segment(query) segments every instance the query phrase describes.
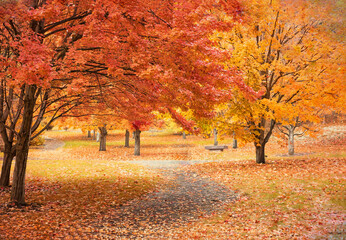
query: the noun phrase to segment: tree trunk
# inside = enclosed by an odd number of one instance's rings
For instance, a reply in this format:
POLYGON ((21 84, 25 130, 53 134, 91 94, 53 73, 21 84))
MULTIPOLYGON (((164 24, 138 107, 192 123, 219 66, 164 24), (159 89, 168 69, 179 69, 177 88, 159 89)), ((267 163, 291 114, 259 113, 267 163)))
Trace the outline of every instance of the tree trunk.
POLYGON ((237 149, 237 139, 233 139, 233 149, 237 149))
POLYGON ((134 133, 136 134, 134 134, 135 136, 135 144, 134 155, 136 156, 140 156, 140 137, 141 131, 137 129, 134 133))
POLYGON ((87 135, 88 138, 91 138, 91 132, 92 131, 88 130, 87 135))
POLYGON ((100 131, 100 135, 99 140, 100 138, 100 144, 99 151, 106 151, 106 139, 107 131, 105 125, 104 127, 100 127, 99 129, 100 131))
POLYGON ((15 155, 12 151, 12 146, 9 148, 5 148, 3 162, 1 173, 0 182, 0 186, 5 187, 11 186, 10 185, 10 177, 12 161, 15 155))
POLYGON ((294 128, 290 127, 289 129, 288 142, 288 154, 290 155, 294 155, 294 128))
POLYGON ((268 126, 265 118, 262 118, 260 124, 255 127, 259 128, 255 130, 255 134, 257 139, 258 140, 254 142, 256 149, 256 163, 263 164, 265 164, 265 146, 268 142, 271 136, 276 123, 276 121, 272 119, 269 121, 270 125, 268 126), (267 128, 266 132, 264 129, 266 129, 267 128))
POLYGON ((217 133, 218 135, 217 129, 214 128, 213 130, 214 140, 214 146, 217 146, 218 144, 217 137, 217 133))
POLYGON ((93 131, 92 140, 96 140, 96 129, 93 129, 95 130, 91 130, 93 131))
POLYGON ((261 146, 256 146, 256 163, 263 164, 265 164, 265 145, 263 144, 259 145, 261 146))
MULTIPOLYGON (((257 129, 257 141, 255 142, 256 152, 256 163, 260 164, 264 164, 265 162, 265 143, 266 145, 265 138, 265 131, 262 129, 257 129)), ((257 127, 261 127, 265 128, 266 124, 266 120, 263 118, 262 117, 261 124, 257 127)))
POLYGON ((35 85, 25 85, 25 93, 23 114, 22 119, 21 128, 17 137, 16 150, 16 157, 14 173, 13 178, 13 184, 11 194, 11 202, 13 202, 17 205, 21 205, 25 204, 25 177, 27 161, 29 148, 29 144, 31 135, 31 127, 33 118, 34 108, 36 100, 35 95, 37 88, 35 85))
POLYGON ((187 133, 183 132, 183 139, 186 139, 186 134, 187 133))
POLYGON ((129 148, 129 143, 130 133, 127 129, 125 135, 125 147, 129 148))
POLYGON ((96 135, 96 142, 100 142, 100 132, 97 132, 96 135))
POLYGON ((233 149, 236 149, 237 147, 237 141, 236 136, 234 131, 233 134, 233 149))

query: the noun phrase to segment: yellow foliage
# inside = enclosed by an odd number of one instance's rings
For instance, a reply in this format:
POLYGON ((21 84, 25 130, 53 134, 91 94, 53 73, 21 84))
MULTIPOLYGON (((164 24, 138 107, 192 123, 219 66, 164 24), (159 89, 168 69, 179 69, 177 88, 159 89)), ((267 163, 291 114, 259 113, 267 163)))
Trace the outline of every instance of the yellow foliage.
POLYGON ((213 39, 220 39, 220 46, 231 51, 232 57, 224 64, 231 68, 240 69, 244 75, 244 82, 256 91, 264 90, 263 96, 255 102, 249 101, 240 91, 235 90, 231 101, 226 105, 220 107, 216 110, 221 113, 214 121, 220 131, 229 134, 236 132, 238 138, 248 141, 263 141, 264 137, 271 133, 271 127, 277 123, 285 125, 293 124, 298 116, 302 122, 319 122, 319 113, 325 109, 333 109, 337 111, 344 111, 342 106, 345 106, 344 59, 343 54, 344 46, 330 38, 323 27, 324 18, 327 11, 323 8, 316 10, 316 6, 296 1, 271 1, 270 5, 268 1, 255 0, 251 1, 243 1, 245 12, 250 16, 245 22, 237 24, 231 32, 214 34, 213 39))

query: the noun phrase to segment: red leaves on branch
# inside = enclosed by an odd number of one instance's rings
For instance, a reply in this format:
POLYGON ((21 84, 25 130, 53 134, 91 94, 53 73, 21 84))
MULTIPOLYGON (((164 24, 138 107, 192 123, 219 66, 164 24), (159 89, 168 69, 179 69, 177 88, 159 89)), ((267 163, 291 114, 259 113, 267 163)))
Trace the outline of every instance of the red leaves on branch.
POLYGON ((168 110, 174 120, 186 130, 189 132, 196 134, 200 133, 199 132, 199 130, 196 126, 195 122, 191 120, 186 120, 183 116, 173 109, 171 108, 168 109, 168 110))
POLYGON ((109 105, 123 106, 128 109, 138 104, 132 99, 154 106, 182 107, 188 106, 203 115, 210 111, 215 103, 230 98, 230 86, 237 85, 250 95, 256 94, 244 85, 238 72, 224 69, 222 62, 229 57, 228 53, 217 48, 217 43, 209 38, 214 31, 226 31, 232 28, 235 21, 241 20, 242 9, 238 1, 174 1, 174 5, 169 1, 114 1, 102 0, 96 1, 70 2, 54 0, 43 3, 28 2, 24 1, 3 3, 0 9, 3 14, 2 21, 6 22, 15 19, 19 32, 18 39, 9 43, 18 54, 10 60, 15 62, 9 72, 16 73, 12 79, 18 83, 34 84, 47 88, 52 80, 58 78, 71 78, 69 90, 79 91, 89 85, 104 85, 102 97, 109 96, 109 105), (42 27, 39 34, 33 32, 42 23, 42 27), (85 79, 84 86, 79 85, 81 78, 85 79), (33 28, 32 23, 37 23, 37 27, 33 28), (95 83, 95 75, 100 76, 95 83))

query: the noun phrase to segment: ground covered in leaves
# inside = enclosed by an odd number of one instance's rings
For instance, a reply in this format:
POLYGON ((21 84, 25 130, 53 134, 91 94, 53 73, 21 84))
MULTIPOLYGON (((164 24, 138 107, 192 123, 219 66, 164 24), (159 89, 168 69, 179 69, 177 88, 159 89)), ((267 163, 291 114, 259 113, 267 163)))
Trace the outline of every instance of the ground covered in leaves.
MULTIPOLYGON (((254 163, 254 152, 253 145, 247 145, 221 152, 208 152, 203 146, 212 144, 212 140, 189 136, 183 140, 181 136, 155 132, 143 132, 142 137, 141 157, 133 157, 133 147, 123 148, 124 138, 123 133, 115 132, 110 134, 107 139, 107 152, 98 152, 98 143, 88 138, 82 132, 66 131, 54 131, 46 133, 46 137, 59 140, 46 140, 46 146, 32 149, 29 157, 26 190, 29 206, 19 209, 7 204, 9 197, 9 189, 0 189, 0 239, 148 239, 153 238, 166 239, 339 239, 345 237, 345 165, 346 161, 345 148, 345 126, 328 126, 317 139, 303 138, 297 139, 296 156, 287 156, 285 147, 280 145, 274 139, 267 149, 268 165, 258 165, 254 163), (208 188, 219 188, 227 195, 218 194, 220 199, 210 195, 208 188), (162 208, 155 215, 160 217, 151 217, 145 212, 158 206, 162 208), (172 164, 173 169, 165 169, 156 165, 161 163, 172 164), (188 194, 196 190, 200 191, 200 195, 188 194), (178 195, 178 200, 170 199, 174 194, 178 195), (185 198, 189 195, 197 201, 185 198), (179 191, 179 176, 182 186, 179 191), (192 207, 192 202, 196 202, 197 206, 192 207), (183 208, 190 205, 192 210, 183 208), (175 200, 176 206, 172 208, 175 200), (182 201, 186 204, 179 205, 182 201)), ((220 144, 232 144, 231 139, 223 139, 220 144)))

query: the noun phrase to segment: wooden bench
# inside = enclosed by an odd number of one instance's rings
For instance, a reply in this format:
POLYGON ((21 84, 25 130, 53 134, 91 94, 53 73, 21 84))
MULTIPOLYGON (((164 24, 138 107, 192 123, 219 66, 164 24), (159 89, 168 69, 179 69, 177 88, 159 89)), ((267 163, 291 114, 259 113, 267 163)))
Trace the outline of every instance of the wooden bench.
POLYGON ((228 146, 224 145, 218 145, 216 146, 205 146, 205 149, 212 151, 223 151, 224 149, 228 149, 228 146))

